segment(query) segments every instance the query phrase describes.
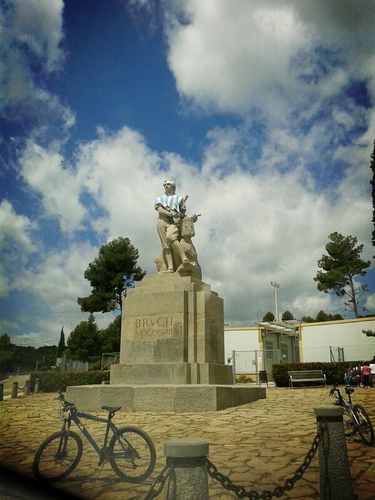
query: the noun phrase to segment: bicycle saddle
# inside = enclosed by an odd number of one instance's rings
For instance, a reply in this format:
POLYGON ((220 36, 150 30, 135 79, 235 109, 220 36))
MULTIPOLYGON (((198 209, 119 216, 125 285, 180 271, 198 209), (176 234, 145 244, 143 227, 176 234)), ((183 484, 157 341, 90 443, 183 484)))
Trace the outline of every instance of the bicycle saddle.
POLYGON ((354 389, 350 387, 347 386, 345 389, 345 390, 347 394, 355 392, 354 391, 354 389))
POLYGON ((118 406, 114 407, 105 405, 101 407, 103 408, 101 409, 103 409, 109 412, 109 413, 113 413, 113 414, 120 409, 121 409, 121 406, 118 406))

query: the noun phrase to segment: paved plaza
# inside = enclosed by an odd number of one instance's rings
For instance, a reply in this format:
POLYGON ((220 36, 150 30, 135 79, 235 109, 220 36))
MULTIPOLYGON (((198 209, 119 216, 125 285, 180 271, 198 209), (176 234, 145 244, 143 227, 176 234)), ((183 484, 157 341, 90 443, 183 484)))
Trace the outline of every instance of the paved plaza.
MULTIPOLYGON (((157 453, 157 462, 151 478, 146 484, 134 485, 118 480, 108 463, 99 468, 96 454, 85 440, 82 460, 70 477, 58 484, 60 489, 88 499, 109 500, 143 498, 150 488, 150 484, 165 463, 163 452, 164 441, 178 437, 196 437, 209 441, 209 458, 221 472, 229 476, 236 484, 259 491, 281 484, 295 472, 309 449, 316 433, 316 422, 313 410, 315 406, 333 402, 328 395, 329 388, 267 388, 267 398, 238 407, 215 412, 201 413, 127 413, 125 408, 116 413, 115 422, 119 425, 135 425, 144 429, 153 438, 157 453)), ((44 438, 61 428, 61 422, 58 417, 58 404, 53 393, 32 395, 0 402, 0 463, 27 475, 31 476, 31 466, 35 450, 44 438)), ((356 439, 350 438, 347 443, 354 489, 358 499, 375 499, 375 447, 364 446, 356 439)), ((318 460, 316 456, 304 476, 283 499, 298 499, 319 498, 318 460)), ((359 388, 353 395, 354 402, 362 404, 366 407, 375 426, 375 388, 367 389, 359 388)), ((230 499, 236 497, 209 478, 210 499, 230 499)), ((100 424, 87 421, 87 427, 99 441, 105 432, 100 424)))

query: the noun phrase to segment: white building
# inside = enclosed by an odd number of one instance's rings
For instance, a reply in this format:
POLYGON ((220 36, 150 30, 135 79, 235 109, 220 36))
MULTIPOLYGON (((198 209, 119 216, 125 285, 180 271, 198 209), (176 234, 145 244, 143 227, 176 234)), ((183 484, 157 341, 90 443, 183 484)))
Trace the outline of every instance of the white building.
POLYGON ((288 362, 294 362, 354 360, 371 360, 375 355, 375 337, 366 336, 362 331, 375 331, 375 317, 363 318, 312 323, 301 323, 296 321, 261 323, 255 326, 243 327, 225 327, 225 356, 233 362, 233 352, 235 352, 234 361, 236 374, 255 374, 260 370, 265 370, 271 374, 273 364, 288 362))

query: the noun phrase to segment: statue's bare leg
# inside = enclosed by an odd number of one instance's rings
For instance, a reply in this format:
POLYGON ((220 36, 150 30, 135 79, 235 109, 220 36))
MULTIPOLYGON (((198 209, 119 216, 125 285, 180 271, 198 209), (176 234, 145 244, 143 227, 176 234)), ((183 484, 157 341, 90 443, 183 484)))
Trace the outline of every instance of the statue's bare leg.
POLYGON ((164 260, 167 266, 167 270, 164 272, 174 272, 173 261, 172 253, 172 249, 168 248, 169 249, 163 249, 163 254, 164 260))

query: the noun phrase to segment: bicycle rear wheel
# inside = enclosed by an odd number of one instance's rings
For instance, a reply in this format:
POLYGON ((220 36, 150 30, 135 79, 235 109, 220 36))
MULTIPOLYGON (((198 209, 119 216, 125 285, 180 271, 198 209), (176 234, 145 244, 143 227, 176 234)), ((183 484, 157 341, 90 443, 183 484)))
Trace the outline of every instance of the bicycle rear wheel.
POLYGON ((83 447, 82 441, 79 435, 71 431, 60 431, 54 433, 43 441, 36 452, 33 462, 32 467, 33 472, 36 478, 40 481, 54 482, 64 479, 75 469, 81 459, 83 447))
POLYGON ((156 458, 156 453, 154 445, 150 437, 141 429, 134 427, 124 427, 119 429, 113 436, 110 443, 110 462, 113 470, 120 478, 131 483, 140 483, 145 481, 150 475, 154 469, 156 458))
POLYGON ((371 446, 374 442, 374 432, 372 424, 370 419, 365 409, 360 405, 356 405, 352 408, 358 420, 359 424, 357 428, 361 438, 364 443, 371 446))

